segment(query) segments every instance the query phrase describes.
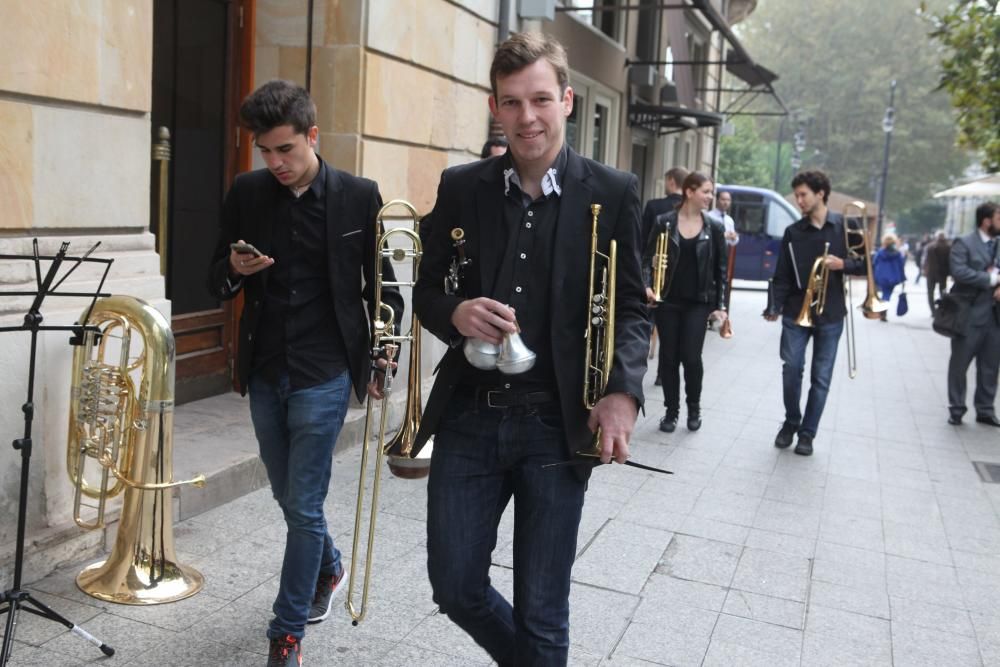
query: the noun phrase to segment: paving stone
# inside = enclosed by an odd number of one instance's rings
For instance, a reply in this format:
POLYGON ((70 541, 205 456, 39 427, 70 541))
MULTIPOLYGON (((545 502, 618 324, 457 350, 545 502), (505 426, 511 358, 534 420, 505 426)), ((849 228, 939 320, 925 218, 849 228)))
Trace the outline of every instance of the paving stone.
POLYGON ((873 647, 863 642, 837 636, 820 635, 807 632, 804 637, 801 667, 843 667, 847 665, 854 667, 893 667, 892 649, 873 647))
POLYGON ((379 658, 378 665, 386 667, 411 667, 415 665, 431 667, 485 667, 494 663, 487 657, 479 661, 465 657, 454 656, 432 650, 410 645, 404 641, 393 647, 379 658))
POLYGON ((753 522, 753 528, 802 537, 815 539, 818 533, 820 517, 820 509, 803 507, 798 505, 770 500, 764 500, 760 505, 753 522))
MULTIPOLYGON (((127 666, 134 665, 169 665, 173 667, 196 667, 208 664, 224 667, 257 667, 262 661, 262 656, 254 653, 239 650, 233 647, 202 639, 196 640, 187 639, 183 641, 167 641, 122 664, 127 666)), ((304 652, 308 650, 303 642, 304 656, 308 655, 310 662, 317 662, 317 656, 304 652)))
MULTIPOLYGON (((33 646, 40 646, 49 640, 64 633, 67 629, 62 624, 35 615, 29 612, 19 611, 17 617, 17 625, 14 637, 16 641, 33 646)), ((71 600, 35 590, 29 590, 33 597, 67 619, 85 629, 89 620, 102 613, 100 608, 75 602, 71 600)), ((5 615, 0 618, 0 623, 6 623, 8 617, 5 615)), ((30 604, 26 603, 21 608, 33 608, 30 604)))
POLYGON ((878 647, 888 647, 891 643, 890 621, 882 619, 818 605, 814 601, 810 601, 807 613, 806 624, 806 631, 820 635, 834 636, 849 639, 878 647))
POLYGON ((751 529, 746 526, 691 515, 686 518, 677 532, 685 535, 699 537, 711 540, 724 542, 736 545, 743 545, 751 529))
MULTIPOLYGON (((12 648, 10 658, 7 664, 11 667, 51 667, 55 665, 62 667, 80 667, 89 663, 41 648, 22 643, 15 639, 12 648)), ((95 662, 104 656, 96 647, 93 649, 99 658, 95 658, 95 662)))
POLYGON ((712 635, 712 640, 754 649, 777 656, 782 661, 798 661, 801 652, 802 632, 794 629, 730 615, 721 614, 712 635))
POLYGON ((891 600, 891 612, 893 621, 908 625, 927 628, 953 634, 971 637, 977 636, 968 611, 940 606, 893 596, 891 600))
POLYGON ((620 657, 636 658, 659 664, 675 665, 679 667, 702 665, 719 613, 676 605, 666 612, 647 606, 645 602, 639 606, 635 617, 610 658, 616 666, 620 657))
MULTIPOLYGON (((181 636, 173 632, 106 613, 102 613, 88 621, 85 627, 88 632, 116 649, 115 660, 126 662, 137 657, 167 640, 178 642, 181 636)), ((91 644, 67 631, 44 644, 43 649, 78 660, 86 662, 103 659, 103 654, 91 644)))
POLYGON ((573 577, 576 581, 593 584, 623 592, 638 594, 652 571, 656 568, 674 534, 668 532, 612 519, 577 559, 573 569, 573 577), (627 563, 629 567, 610 567, 615 563, 627 563))
MULTIPOLYGON (((628 595, 609 590, 573 582, 570 593, 570 644, 590 654, 605 655, 610 652, 626 628, 630 619, 634 614, 641 600, 639 596, 628 595)), ((512 600, 514 596, 510 595, 507 599, 512 600)))
POLYGON ((809 577, 810 563, 807 559, 747 548, 743 553, 732 582, 733 588, 750 592, 802 602, 806 600, 809 577))
POLYGON ((827 511, 821 517, 818 539, 825 542, 829 542, 876 551, 884 551, 884 542, 882 521, 827 511))
POLYGON ((722 610, 727 594, 727 589, 719 586, 662 575, 654 573, 650 578, 642 593, 642 598, 652 604, 662 602, 665 610, 674 604, 681 604, 686 606, 718 612, 722 610))
POLYGON ((740 667, 797 667, 800 663, 797 656, 778 655, 758 649, 713 639, 710 644, 704 662, 702 663, 703 667, 728 667, 734 665, 740 665, 740 667))
POLYGON ((980 666, 982 662, 976 639, 892 621, 893 662, 896 667, 922 666, 933 667, 944 665, 951 667, 980 666))
POLYGON ((737 590, 729 590, 722 611, 726 614, 786 627, 801 630, 804 624, 805 605, 803 603, 737 590))
POLYGON ((742 548, 731 544, 683 535, 676 535, 672 541, 657 568, 657 572, 677 578, 706 583, 726 587, 730 585, 742 552, 742 548))
POLYGON ((800 537, 783 533, 754 528, 749 531, 746 541, 746 546, 759 549, 809 558, 814 557, 816 542, 815 538, 800 537))
POLYGON ((814 579, 811 583, 810 594, 810 602, 829 608, 838 609, 863 615, 886 619, 891 618, 889 598, 884 585, 866 585, 860 588, 822 581, 814 579))

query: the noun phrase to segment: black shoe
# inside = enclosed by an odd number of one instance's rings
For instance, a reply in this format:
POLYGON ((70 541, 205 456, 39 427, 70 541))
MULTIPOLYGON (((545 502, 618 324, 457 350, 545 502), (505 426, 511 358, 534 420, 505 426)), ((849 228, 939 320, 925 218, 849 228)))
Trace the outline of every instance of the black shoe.
POLYGON ((813 452, 813 436, 801 432, 798 437, 798 442, 794 450, 795 454, 806 456, 811 456, 813 452))
POLYGON ((700 408, 697 406, 693 406, 688 404, 687 429, 690 431, 695 431, 699 430, 702 424, 700 416, 700 408))
POLYGON ((659 430, 666 433, 672 433, 676 430, 678 419, 678 413, 672 413, 668 411, 661 420, 659 426, 659 430))
POLYGON ((299 641, 294 637, 289 634, 282 638, 271 639, 268 657, 267 667, 296 667, 302 664, 301 646, 299 641))
POLYGON ((1000 420, 996 416, 982 415, 978 415, 976 418, 976 422, 993 426, 1000 427, 1000 420))
POLYGON ((962 415, 949 415, 948 424, 957 426, 962 424, 962 415))
POLYGON ((662 386, 661 376, 658 373, 657 375, 654 382, 654 386, 662 386))
POLYGON ((339 576, 320 573, 313 600, 307 620, 309 624, 319 623, 329 617, 332 607, 333 599, 336 593, 341 587, 346 572, 342 567, 339 576))
POLYGON ((795 435, 798 429, 799 428, 795 425, 785 422, 782 426, 774 441, 774 446, 783 449, 789 447, 792 443, 795 435))

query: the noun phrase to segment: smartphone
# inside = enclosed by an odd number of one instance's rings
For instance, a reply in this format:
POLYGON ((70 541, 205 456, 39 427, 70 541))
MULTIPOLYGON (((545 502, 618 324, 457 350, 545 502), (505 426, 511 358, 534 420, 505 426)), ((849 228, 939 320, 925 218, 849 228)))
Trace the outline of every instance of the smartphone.
POLYGON ((230 249, 238 253, 252 253, 256 257, 260 257, 264 255, 250 243, 230 243, 230 249))

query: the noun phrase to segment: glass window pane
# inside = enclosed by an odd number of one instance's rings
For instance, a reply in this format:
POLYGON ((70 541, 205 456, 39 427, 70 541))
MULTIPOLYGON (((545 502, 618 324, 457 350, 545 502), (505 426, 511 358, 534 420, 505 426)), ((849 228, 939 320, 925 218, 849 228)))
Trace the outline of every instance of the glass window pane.
POLYGON ((574 89, 574 100, 572 112, 567 118, 566 125, 566 144, 579 153, 581 150, 581 128, 580 119, 582 116, 581 109, 585 108, 586 104, 585 96, 574 89))
POLYGON ((606 151, 609 111, 607 106, 600 104, 595 104, 593 138, 593 152, 591 156, 594 159, 601 162, 606 162, 605 150, 606 151))

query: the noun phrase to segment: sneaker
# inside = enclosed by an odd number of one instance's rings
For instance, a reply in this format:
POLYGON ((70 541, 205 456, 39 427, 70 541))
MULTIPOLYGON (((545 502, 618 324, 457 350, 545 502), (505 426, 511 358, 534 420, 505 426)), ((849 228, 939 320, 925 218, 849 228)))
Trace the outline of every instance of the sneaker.
POLYGON ((301 646, 299 640, 289 634, 281 638, 270 639, 267 667, 281 667, 302 666, 302 661, 301 646))
POLYGON ((785 421, 782 426, 774 441, 774 446, 783 449, 789 447, 792 443, 794 437, 798 427, 785 421))
POLYGON ((698 405, 688 404, 687 429, 692 432, 699 430, 702 424, 700 413, 700 409, 698 405))
POLYGON ((672 433, 676 430, 678 419, 678 414, 668 411, 661 420, 659 426, 659 430, 666 433, 672 433))
POLYGON ((794 450, 795 454, 806 456, 811 456, 813 452, 813 436, 805 433, 800 433, 798 437, 798 442, 794 450))
POLYGON ((307 620, 309 624, 319 623, 329 617, 334 597, 344 579, 346 570, 342 567, 339 576, 320 573, 317 583, 316 589, 307 620))

